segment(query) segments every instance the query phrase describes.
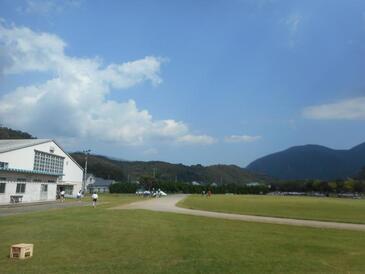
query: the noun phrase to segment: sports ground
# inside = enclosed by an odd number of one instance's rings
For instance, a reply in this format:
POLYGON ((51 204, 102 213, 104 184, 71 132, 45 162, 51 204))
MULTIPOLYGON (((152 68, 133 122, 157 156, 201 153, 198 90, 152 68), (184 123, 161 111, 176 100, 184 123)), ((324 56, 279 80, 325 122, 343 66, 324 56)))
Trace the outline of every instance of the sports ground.
MULTIPOLYGON (((101 197, 102 204, 96 208, 88 207, 72 207, 0 217, 0 259, 1 273, 174 273, 363 273, 365 268, 365 232, 337 229, 302 227, 287 225, 239 221, 187 215, 170 212, 159 212, 141 209, 115 210, 109 209, 139 201, 144 198, 127 195, 106 195, 101 197), (33 258, 23 261, 8 259, 9 245, 20 242, 33 243, 35 247, 33 258)), ((244 214, 290 217, 287 212, 287 197, 278 197, 279 201, 262 201, 262 196, 214 196, 209 199, 199 196, 191 196, 181 202, 181 206, 206 210, 244 214), (247 199, 256 204, 256 212, 248 212, 243 209, 252 207, 247 199), (274 213, 263 210, 275 209, 274 213), (280 203, 284 212, 280 213, 280 203)), ((354 212, 350 217, 352 223, 365 223, 361 212, 365 203, 362 199, 358 201, 334 199, 333 209, 337 211, 337 201, 345 204, 349 203, 354 212), (358 202, 363 206, 355 207, 353 202, 358 202)), ((326 207, 319 207, 320 217, 316 216, 312 218, 317 220, 346 222, 340 214, 335 220, 326 207)), ((296 200, 301 204, 302 198, 291 198, 294 205, 296 200)), ((305 215, 302 219, 311 219, 311 216, 305 215)), ((312 210, 310 201, 308 211, 312 210)), ((300 212, 294 218, 300 218, 300 212)))

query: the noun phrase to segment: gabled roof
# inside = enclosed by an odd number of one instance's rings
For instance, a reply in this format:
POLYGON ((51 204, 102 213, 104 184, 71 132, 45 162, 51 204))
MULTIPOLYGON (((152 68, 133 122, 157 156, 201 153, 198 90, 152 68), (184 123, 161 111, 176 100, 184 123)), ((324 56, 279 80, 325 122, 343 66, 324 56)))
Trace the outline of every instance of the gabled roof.
POLYGON ((82 170, 84 169, 65 151, 63 149, 57 142, 51 139, 2 139, 4 140, 0 140, 0 153, 2 153, 20 149, 31 146, 50 142, 54 142, 74 163, 82 170))
POLYGON ((50 142, 53 140, 49 139, 3 139, 5 140, 0 140, 0 153, 8 152, 11 151, 24 148, 27 147, 44 143, 50 142))
POLYGON ((99 178, 101 177, 95 177, 95 183, 94 183, 88 186, 92 187, 105 186, 109 186, 114 183, 114 180, 99 178))

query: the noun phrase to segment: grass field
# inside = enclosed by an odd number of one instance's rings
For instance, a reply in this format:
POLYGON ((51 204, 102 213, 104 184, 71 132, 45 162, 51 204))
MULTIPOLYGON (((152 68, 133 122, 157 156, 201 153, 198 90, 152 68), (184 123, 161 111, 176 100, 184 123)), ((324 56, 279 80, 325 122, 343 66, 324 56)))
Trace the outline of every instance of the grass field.
POLYGON ((137 197, 125 195, 101 196, 106 203, 96 208, 88 207, 67 208, 0 218, 0 273, 216 273, 363 273, 365 269, 365 234, 361 232, 305 228, 280 225, 262 224, 188 216, 168 213, 162 213, 139 210, 107 210, 110 206, 134 201, 137 197), (35 243, 34 257, 24 261, 8 259, 9 245, 20 242, 35 243))
POLYGON ((346 199, 336 198, 299 197, 279 196, 249 195, 214 195, 209 198, 203 197, 200 195, 191 195, 180 203, 179 206, 188 208, 212 211, 244 214, 253 215, 282 217, 304 219, 358 223, 365 223, 365 200, 346 199))

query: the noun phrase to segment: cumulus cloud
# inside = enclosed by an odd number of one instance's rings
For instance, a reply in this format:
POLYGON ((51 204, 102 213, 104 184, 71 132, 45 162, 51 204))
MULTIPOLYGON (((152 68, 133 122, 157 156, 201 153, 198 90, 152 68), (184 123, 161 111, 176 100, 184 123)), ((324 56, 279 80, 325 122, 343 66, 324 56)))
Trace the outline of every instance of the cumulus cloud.
POLYGON ((314 106, 310 106, 304 109, 302 113, 305 118, 322 120, 327 119, 335 119, 340 120, 338 119, 349 120, 365 120, 365 97, 358 97, 354 98, 348 99, 333 103, 325 104, 314 106))
POLYGON ((226 136, 225 138, 225 142, 230 143, 248 143, 257 141, 261 139, 261 136, 257 136, 243 135, 232 135, 230 136, 226 136))
POLYGON ((25 86, 20 86, 0 97, 0 123, 44 136, 51 135, 61 138, 92 138, 96 140, 111 141, 121 144, 134 145, 144 144, 149 141, 163 141, 175 143, 210 144, 212 137, 201 135, 192 135, 187 125, 182 122, 171 119, 161 120, 155 120, 147 110, 139 110, 134 99, 123 102, 107 99, 107 95, 118 90, 127 89, 144 82, 149 82, 153 85, 161 85, 160 69, 165 60, 159 57, 149 56, 138 60, 117 64, 104 65, 101 59, 95 58, 80 58, 68 56, 65 52, 66 43, 57 36, 52 34, 35 32, 28 28, 12 26, 8 27, 0 23, 0 54, 1 73, 5 76, 30 72, 40 72, 51 76, 43 83, 25 86))

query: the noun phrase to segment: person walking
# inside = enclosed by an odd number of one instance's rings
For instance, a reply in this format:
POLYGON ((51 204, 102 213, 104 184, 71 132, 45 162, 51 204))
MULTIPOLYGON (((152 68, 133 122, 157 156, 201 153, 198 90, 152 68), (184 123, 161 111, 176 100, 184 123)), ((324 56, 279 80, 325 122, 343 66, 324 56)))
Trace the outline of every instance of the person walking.
POLYGON ((92 204, 95 209, 96 205, 98 199, 98 195, 95 191, 92 195, 92 204))
POLYGON ((60 193, 61 202, 63 203, 64 201, 65 196, 65 192, 63 189, 60 193))
POLYGON ((77 199, 80 200, 81 200, 82 196, 82 191, 80 190, 77 194, 77 199))

